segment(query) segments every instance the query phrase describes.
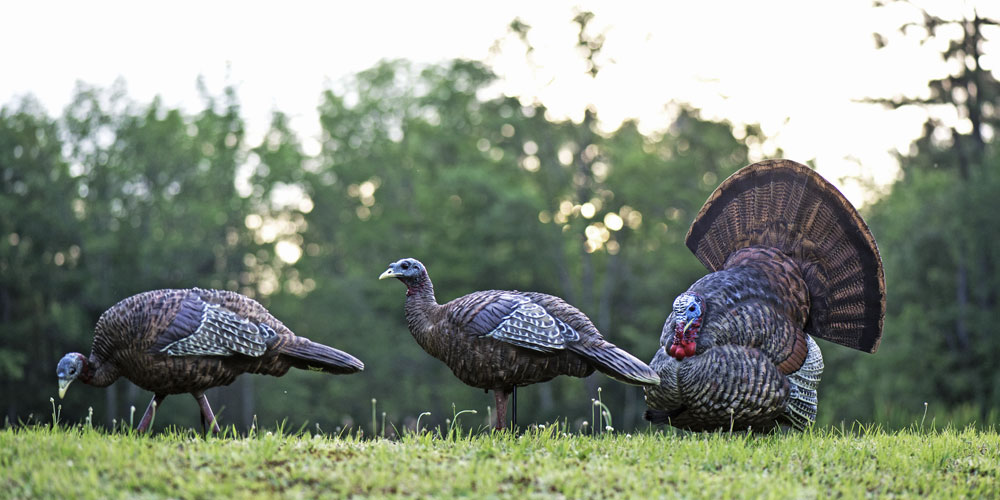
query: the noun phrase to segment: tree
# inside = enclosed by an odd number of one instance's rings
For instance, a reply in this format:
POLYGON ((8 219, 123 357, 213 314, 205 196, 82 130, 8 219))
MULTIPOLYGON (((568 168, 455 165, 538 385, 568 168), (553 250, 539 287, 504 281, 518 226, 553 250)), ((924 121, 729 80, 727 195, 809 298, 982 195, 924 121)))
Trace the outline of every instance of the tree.
MULTIPOLYGON (((902 42, 915 33, 920 43, 947 40, 941 56, 952 72, 928 83, 929 98, 899 96, 872 101, 893 108, 916 106, 929 110, 923 134, 905 154, 899 154, 902 176, 889 194, 869 208, 869 220, 883 255, 888 295, 888 307, 879 364, 861 366, 828 386, 843 416, 858 418, 875 413, 881 421, 912 422, 925 400, 933 411, 951 413, 962 419, 995 420, 997 415, 990 410, 1000 406, 1000 379, 991 366, 1000 350, 995 319, 998 315, 997 296, 1000 285, 997 269, 1000 228, 988 207, 1000 192, 996 171, 1000 166, 994 133, 1000 122, 995 110, 1000 103, 1000 81, 981 65, 983 51, 1000 24, 973 11, 969 17, 950 20, 902 1, 893 6, 916 9, 920 21, 901 26, 902 39, 876 34, 876 46, 902 42), (958 121, 941 118, 952 113, 958 121)), ((829 364, 836 366, 844 359, 835 355, 829 364)))
POLYGON ((39 370, 57 349, 63 338, 85 324, 84 313, 73 299, 79 296, 83 281, 81 270, 82 234, 79 228, 80 207, 74 203, 78 190, 70 164, 63 160, 59 127, 32 98, 25 98, 15 105, 0 110, 0 340, 0 385, 3 389, 2 405, 7 421, 14 423, 43 408, 43 402, 28 395, 37 395, 42 387, 52 387, 50 372, 39 370))

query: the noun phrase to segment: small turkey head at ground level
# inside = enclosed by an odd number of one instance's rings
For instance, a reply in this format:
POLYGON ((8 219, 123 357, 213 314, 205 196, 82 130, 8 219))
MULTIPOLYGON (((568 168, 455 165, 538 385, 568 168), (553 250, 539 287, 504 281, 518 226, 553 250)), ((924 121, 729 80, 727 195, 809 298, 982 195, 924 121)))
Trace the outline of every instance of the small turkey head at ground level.
POLYGON ((674 323, 673 327, 674 337, 672 344, 667 349, 668 354, 679 361, 694 355, 696 350, 698 333, 701 327, 705 311, 705 301, 700 295, 694 292, 685 292, 676 298, 673 304, 673 313, 674 323))
POLYGON ((60 361, 57 366, 57 373, 59 388, 59 398, 63 398, 70 384, 79 377, 85 376, 87 359, 81 354, 76 352, 72 352, 66 354, 60 361))

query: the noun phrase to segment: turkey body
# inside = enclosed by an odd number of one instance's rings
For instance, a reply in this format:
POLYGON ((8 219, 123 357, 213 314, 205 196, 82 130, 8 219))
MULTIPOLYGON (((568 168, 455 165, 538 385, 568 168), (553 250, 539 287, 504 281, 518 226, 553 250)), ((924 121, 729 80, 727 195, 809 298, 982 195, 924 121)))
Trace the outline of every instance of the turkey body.
POLYGON ((805 285, 789 259, 771 249, 751 248, 742 252, 747 258, 742 264, 702 277, 687 292, 700 294, 706 304, 705 318, 698 336, 696 355, 679 360, 672 357, 666 352, 675 337, 676 312, 668 316, 660 342, 664 348, 658 350, 651 364, 661 377, 661 386, 647 389, 647 405, 677 410, 670 420, 672 425, 689 430, 746 429, 766 430, 779 423, 797 425, 812 417, 790 413, 788 409, 793 397, 806 399, 801 403, 808 405, 811 389, 813 397, 823 367, 817 346, 805 371, 801 369, 815 344, 803 334, 808 302, 805 285), (790 379, 789 374, 799 372, 796 379, 790 379))
POLYGON ((833 186, 804 166, 785 160, 773 160, 751 165, 734 174, 718 188, 695 219, 686 242, 711 271, 678 297, 661 333, 659 349, 650 363, 662 380, 658 386, 646 388, 647 420, 694 431, 740 429, 768 430, 780 425, 803 429, 815 420, 818 402, 817 388, 824 368, 821 351, 813 336, 872 353, 880 342, 885 300, 881 263, 873 237, 853 208, 833 186))
POLYGON ((494 392, 497 406, 497 428, 504 428, 507 397, 516 387, 547 381, 559 375, 585 377, 597 370, 619 381, 637 385, 659 384, 659 377, 648 365, 604 339, 586 315, 560 298, 543 293, 495 290, 479 291, 460 297, 445 304, 438 304, 434 296, 433 287, 422 263, 414 259, 403 259, 392 264, 380 278, 395 277, 407 285, 405 313, 409 329, 416 341, 427 353, 445 363, 460 380, 470 386, 494 392))
POLYGON ((139 429, 145 430, 155 402, 157 406, 169 394, 192 393, 202 406, 203 416, 211 423, 210 409, 203 393, 209 388, 231 384, 242 373, 253 373, 281 376, 293 367, 339 374, 353 373, 364 369, 361 361, 346 353, 297 336, 256 301, 234 292, 193 288, 156 290, 142 293, 124 299, 103 313, 96 326, 91 355, 87 359, 77 353, 66 354, 58 369, 61 391, 74 379, 96 386, 107 386, 122 376, 155 395, 139 429), (73 368, 74 361, 81 366, 73 368))
POLYGON ((542 307, 546 313, 558 318, 579 334, 582 341, 607 344, 584 314, 558 297, 539 293, 489 290, 469 294, 428 311, 419 298, 407 298, 405 310, 409 328, 419 345, 429 354, 445 363, 460 380, 466 384, 480 389, 509 391, 515 387, 548 381, 559 375, 586 377, 595 371, 594 366, 580 355, 565 349, 539 350, 523 347, 488 336, 503 317, 510 313, 520 297, 542 307))

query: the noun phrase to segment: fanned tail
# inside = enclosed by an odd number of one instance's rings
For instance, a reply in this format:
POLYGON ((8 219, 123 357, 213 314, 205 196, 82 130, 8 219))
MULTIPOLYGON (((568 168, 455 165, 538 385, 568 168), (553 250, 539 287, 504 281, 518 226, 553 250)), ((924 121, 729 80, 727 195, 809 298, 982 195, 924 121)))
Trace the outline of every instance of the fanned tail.
POLYGON ((584 345, 580 343, 569 344, 568 349, 586 358, 599 371, 612 378, 621 382, 633 385, 659 385, 660 381, 658 374, 646 364, 626 351, 608 342, 604 342, 597 345, 584 345))
POLYGON ((364 370, 364 364, 357 358, 345 352, 309 340, 298 336, 294 342, 279 347, 279 352, 288 359, 293 367, 301 369, 319 371, 334 374, 349 374, 364 370))
POLYGON ((744 167, 724 181, 709 198, 695 219, 686 237, 686 244, 709 270, 716 271, 724 268, 729 257, 738 250, 751 246, 773 247, 791 257, 799 266, 809 291, 810 311, 805 333, 852 348, 874 353, 880 344, 885 308, 885 287, 882 264, 874 238, 863 220, 847 199, 831 184, 818 174, 803 165, 787 160, 767 160, 744 167))
POLYGON ((817 389, 824 367, 822 355, 818 345, 810 336, 806 336, 808 347, 808 354, 805 361, 800 369, 787 376, 791 386, 791 391, 786 412, 784 416, 795 429, 803 430, 815 421, 817 410, 817 389))

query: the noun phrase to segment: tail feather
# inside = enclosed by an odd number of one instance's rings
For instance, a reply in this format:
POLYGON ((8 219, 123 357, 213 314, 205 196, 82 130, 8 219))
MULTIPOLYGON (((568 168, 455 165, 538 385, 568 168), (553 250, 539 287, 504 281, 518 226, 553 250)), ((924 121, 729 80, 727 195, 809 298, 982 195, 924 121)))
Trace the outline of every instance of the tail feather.
POLYGON ((280 347, 279 352, 296 368, 308 370, 316 370, 334 374, 349 374, 364 370, 364 364, 357 358, 343 351, 299 337, 296 341, 280 347))
POLYGON ((800 369, 788 375, 791 390, 784 418, 795 428, 801 430, 811 425, 815 420, 818 402, 817 389, 824 367, 822 355, 818 345, 811 337, 807 335, 808 351, 808 356, 800 369))
POLYGON ((880 343, 885 310, 885 285, 882 264, 874 238, 863 220, 847 199, 831 184, 809 168, 788 160, 766 160, 743 168, 724 181, 709 198, 693 222, 686 238, 686 244, 711 272, 724 268, 728 257, 741 248, 757 245, 776 248, 791 257, 800 267, 810 295, 810 311, 805 333, 859 350, 875 353, 880 343))
POLYGON ((598 345, 584 345, 580 343, 570 344, 569 349, 584 357, 592 363, 597 370, 612 378, 621 382, 633 385, 659 385, 660 381, 658 374, 645 363, 627 352, 608 342, 604 342, 598 345))

